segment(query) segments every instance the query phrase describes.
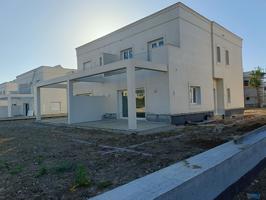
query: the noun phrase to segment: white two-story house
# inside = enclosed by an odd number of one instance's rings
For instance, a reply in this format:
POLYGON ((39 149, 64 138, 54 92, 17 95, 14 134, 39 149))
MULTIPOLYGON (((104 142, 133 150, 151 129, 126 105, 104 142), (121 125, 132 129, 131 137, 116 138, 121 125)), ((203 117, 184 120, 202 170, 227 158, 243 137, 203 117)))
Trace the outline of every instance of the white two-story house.
MULTIPOLYGON (((39 82, 49 79, 58 77, 63 76, 74 71, 75 70, 64 68, 60 66, 51 67, 49 66, 42 66, 17 76, 15 80, 11 82, 0 84, 0 117, 32 116, 34 115, 34 85, 39 82)), ((43 115, 54 115, 63 114, 67 113, 67 102, 66 93, 65 89, 58 88, 53 90, 44 88, 42 90, 42 111, 43 115)))
POLYGON ((208 19, 181 3, 177 3, 171 6, 96 40, 83 45, 76 49, 77 55, 78 71, 74 74, 38 83, 36 89, 36 102, 37 120, 41 117, 41 96, 40 87, 65 87, 68 95, 68 123, 75 123, 100 120, 105 117, 120 119, 128 119, 128 129, 137 129, 137 119, 144 119, 152 121, 161 121, 176 124, 181 124, 187 121, 198 121, 214 115, 229 115, 242 112, 244 107, 242 65, 242 39, 222 26, 208 19))

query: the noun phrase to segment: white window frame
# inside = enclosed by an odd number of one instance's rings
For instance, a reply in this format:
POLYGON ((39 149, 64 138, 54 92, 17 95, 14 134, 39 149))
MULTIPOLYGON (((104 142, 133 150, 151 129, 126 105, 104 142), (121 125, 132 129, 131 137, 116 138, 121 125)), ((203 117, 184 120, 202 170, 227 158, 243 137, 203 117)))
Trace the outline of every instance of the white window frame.
POLYGON ((200 105, 201 103, 201 87, 199 86, 190 86, 189 88, 190 100, 190 104, 195 105, 200 105))
POLYGON ((149 45, 151 49, 163 47, 164 45, 164 38, 160 38, 155 40, 154 40, 150 42, 148 42, 149 45))
POLYGON ((133 49, 131 48, 127 48, 129 49, 125 49, 121 51, 120 52, 120 56, 121 60, 126 60, 134 58, 133 57, 133 49))

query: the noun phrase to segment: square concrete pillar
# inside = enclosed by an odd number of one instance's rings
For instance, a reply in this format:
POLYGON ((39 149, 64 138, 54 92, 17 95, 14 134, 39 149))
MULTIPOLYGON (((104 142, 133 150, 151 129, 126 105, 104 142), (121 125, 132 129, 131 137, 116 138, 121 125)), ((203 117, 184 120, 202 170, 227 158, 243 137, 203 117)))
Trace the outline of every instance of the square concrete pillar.
POLYGON ((136 94, 135 77, 135 68, 134 66, 131 66, 127 67, 127 73, 126 71, 127 78, 127 82, 128 100, 128 129, 133 130, 137 129, 137 125, 136 110, 136 94))
POLYGON ((12 100, 11 96, 8 96, 8 117, 12 117, 12 100))
POLYGON ((35 116, 37 121, 41 120, 41 93, 40 95, 41 91, 40 92, 41 88, 39 87, 34 87, 34 108, 35 116))
POLYGON ((71 124, 73 120, 72 119, 72 115, 71 117, 72 111, 71 111, 73 106, 73 104, 72 106, 73 96, 73 82, 72 80, 68 80, 67 83, 67 102, 68 118, 68 124, 71 124))

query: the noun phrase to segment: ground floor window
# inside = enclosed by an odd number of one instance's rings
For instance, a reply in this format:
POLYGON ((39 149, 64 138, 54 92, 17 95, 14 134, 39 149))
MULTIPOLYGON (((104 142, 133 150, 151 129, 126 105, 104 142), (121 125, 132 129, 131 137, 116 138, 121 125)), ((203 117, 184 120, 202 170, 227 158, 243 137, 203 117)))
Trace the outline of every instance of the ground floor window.
POLYGON ((191 86, 190 89, 190 103, 193 104, 201 104, 201 88, 198 86, 191 86))
POLYGON ((227 88, 227 103, 231 103, 231 93, 230 88, 227 88))

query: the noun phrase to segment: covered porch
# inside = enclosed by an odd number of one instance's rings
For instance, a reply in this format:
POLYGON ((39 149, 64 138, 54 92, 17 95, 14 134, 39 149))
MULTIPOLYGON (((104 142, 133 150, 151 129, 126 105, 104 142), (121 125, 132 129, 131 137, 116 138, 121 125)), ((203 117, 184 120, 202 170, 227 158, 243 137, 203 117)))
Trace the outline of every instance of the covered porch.
POLYGON ((144 128, 146 126, 159 125, 159 123, 149 124, 137 119, 136 96, 136 73, 141 70, 167 74, 168 69, 167 65, 155 64, 151 62, 136 60, 132 59, 130 60, 126 60, 120 61, 85 71, 81 71, 76 73, 39 83, 35 86, 35 111, 37 120, 41 120, 40 103, 41 101, 40 96, 41 88, 65 88, 67 91, 67 103, 68 117, 64 119, 64 123, 71 124, 78 124, 80 125, 88 123, 87 125, 94 127, 102 127, 107 129, 111 129, 114 127, 130 130, 137 130, 139 126, 144 128), (108 84, 107 78, 110 77, 122 75, 123 74, 125 82, 125 87, 127 94, 127 117, 121 120, 119 116, 112 117, 112 120, 106 120, 102 117, 108 113, 108 107, 113 105, 106 103, 112 100, 114 94, 109 94, 108 91, 112 89, 108 84), (79 95, 75 90, 77 89, 79 83, 85 83, 83 82, 91 83, 93 87, 98 87, 97 95, 91 95, 94 91, 90 92, 89 89, 86 94, 79 95), (102 88, 103 92, 99 88, 102 88))

